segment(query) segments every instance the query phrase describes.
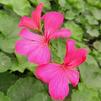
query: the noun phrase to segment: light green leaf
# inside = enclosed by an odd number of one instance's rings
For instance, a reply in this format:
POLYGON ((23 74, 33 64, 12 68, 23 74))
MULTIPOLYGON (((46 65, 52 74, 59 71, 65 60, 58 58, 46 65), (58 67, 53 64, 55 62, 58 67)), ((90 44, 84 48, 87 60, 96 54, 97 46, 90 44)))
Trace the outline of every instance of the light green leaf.
POLYGON ((68 29, 69 29, 73 32, 72 33, 71 37, 79 41, 81 41, 83 36, 83 31, 81 27, 77 24, 72 21, 67 21, 69 22, 66 22, 64 26, 68 29))
POLYGON ((64 39, 58 39, 56 40, 55 40, 51 42, 52 46, 51 48, 52 50, 52 61, 59 63, 63 63, 64 58, 66 51, 66 46, 65 48, 66 43, 64 39))
POLYGON ((0 10, 0 30, 4 36, 5 37, 9 38, 17 36, 17 35, 19 31, 18 25, 19 19, 19 17, 13 13, 8 11, 9 12, 0 10))
POLYGON ((1 91, 0 93, 0 101, 11 101, 9 97, 4 95, 1 91))
POLYGON ((8 53, 13 53, 14 52, 15 42, 18 38, 17 39, 18 35, 17 37, 19 30, 18 26, 19 18, 20 17, 16 17, 18 16, 13 13, 9 11, 8 12, 6 11, 0 11, 0 30, 2 33, 1 32, 2 35, 0 37, 0 41, 1 45, 0 43, 0 49, 8 53))
POLYGON ((101 53, 95 50, 94 50, 91 52, 95 55, 94 56, 99 64, 99 68, 101 68, 101 53))
POLYGON ((18 0, 0 0, 0 4, 1 3, 5 5, 10 6, 12 7, 14 12, 21 16, 25 15, 29 15, 30 11, 31 11, 31 7, 28 1, 29 0, 20 0, 18 3, 18 0))
POLYGON ((99 41, 95 41, 93 44, 94 48, 98 50, 100 53, 101 51, 101 42, 99 41))
POLYGON ((51 9, 51 5, 49 1, 51 0, 38 0, 40 1, 36 0, 30 0, 31 2, 32 3, 37 6, 41 1, 42 3, 43 1, 44 5, 43 9, 48 10, 49 10, 51 9))
POLYGON ((76 16, 78 13, 73 11, 74 10, 70 10, 65 13, 65 18, 69 20, 73 20, 76 16))
POLYGON ((10 70, 15 71, 19 71, 19 72, 23 73, 25 69, 29 70, 33 73, 34 73, 36 65, 32 63, 28 62, 27 58, 23 56, 16 54, 17 60, 16 62, 16 60, 12 60, 13 62, 11 67, 10 70))
POLYGON ((27 101, 37 93, 44 91, 44 88, 42 83, 34 79, 34 77, 30 78, 32 77, 28 77, 24 78, 20 78, 14 85, 9 88, 7 94, 11 99, 13 101, 27 101))
POLYGON ((5 72, 6 71, 10 68, 12 63, 10 57, 5 54, 1 52, 0 53, 0 72, 5 72))
POLYGON ((87 1, 90 5, 95 6, 99 8, 101 8, 101 1, 99 0, 94 1, 96 0, 87 0, 87 1))
POLYGON ((0 0, 0 3, 7 5, 10 5, 11 1, 12 0, 0 0))
POLYGON ((86 4, 85 4, 84 0, 78 0, 77 2, 73 4, 74 9, 75 8, 80 12, 84 12, 86 8, 86 4), (81 4, 82 4, 82 5, 81 6, 81 4))
POLYGON ((80 69, 81 80, 82 78, 83 83, 85 83, 87 87, 95 89, 97 89, 101 88, 101 72, 100 68, 99 68, 97 63, 93 57, 89 56, 88 57, 88 58, 86 62, 80 66, 79 70, 80 69))
POLYGON ((89 54, 91 52, 90 48, 83 42, 82 43, 80 42, 76 42, 76 46, 79 48, 85 48, 89 54))
POLYGON ((50 8, 51 10, 51 5, 49 1, 50 0, 41 0, 39 1, 44 3, 44 7, 49 10, 50 8))
POLYGON ((69 3, 74 4, 72 3, 77 3, 79 1, 77 0, 68 0, 69 3))
POLYGON ((91 11, 93 15, 97 20, 101 20, 101 9, 93 8, 92 7, 91 11))
POLYGON ((72 96, 71 97, 71 101, 100 101, 100 99, 97 91, 92 89, 87 88, 85 85, 81 84, 79 84, 79 89, 77 90, 73 90, 72 96))
POLYGON ((92 28, 91 26, 87 26, 86 29, 87 29, 87 33, 91 36, 94 37, 98 37, 100 33, 99 32, 97 28, 92 28))
POLYGON ((52 101, 48 95, 49 94, 45 93, 41 92, 41 93, 34 94, 36 95, 34 96, 28 100, 26 101, 52 101))
POLYGON ((18 71, 22 73, 23 73, 25 69, 30 70, 33 74, 37 65, 29 62, 28 61, 26 57, 16 54, 17 60, 16 62, 16 60, 12 60, 12 65, 10 69, 12 71, 18 71))
POLYGON ((22 73, 26 70, 25 69, 29 70, 33 73, 34 73, 36 65, 31 63, 30 62, 29 64, 27 59, 23 64, 18 64, 15 62, 13 63, 10 69, 12 71, 18 71, 22 73))
POLYGON ((90 25, 97 25, 98 23, 98 21, 94 18, 95 17, 89 14, 85 14, 85 17, 90 25))
POLYGON ((81 23, 83 27, 86 25, 88 25, 88 21, 85 19, 84 15, 81 15, 75 18, 76 22, 80 23, 80 25, 81 23))
POLYGON ((17 37, 13 38, 4 38, 0 37, 0 41, 1 45, 0 43, 0 49, 4 51, 5 52, 9 53, 13 53, 15 50, 15 43, 18 38, 17 37))
POLYGON ((58 0, 59 5, 62 7, 66 6, 66 0, 58 0))

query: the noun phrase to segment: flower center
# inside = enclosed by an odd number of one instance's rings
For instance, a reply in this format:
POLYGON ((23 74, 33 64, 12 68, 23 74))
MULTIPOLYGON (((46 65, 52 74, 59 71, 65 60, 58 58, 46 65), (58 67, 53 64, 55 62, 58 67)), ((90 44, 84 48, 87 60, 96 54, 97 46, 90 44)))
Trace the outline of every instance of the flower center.
POLYGON ((68 69, 67 68, 67 65, 63 63, 61 65, 64 70, 68 69))
POLYGON ((45 38, 43 38, 43 43, 44 45, 48 45, 49 44, 49 40, 45 38))

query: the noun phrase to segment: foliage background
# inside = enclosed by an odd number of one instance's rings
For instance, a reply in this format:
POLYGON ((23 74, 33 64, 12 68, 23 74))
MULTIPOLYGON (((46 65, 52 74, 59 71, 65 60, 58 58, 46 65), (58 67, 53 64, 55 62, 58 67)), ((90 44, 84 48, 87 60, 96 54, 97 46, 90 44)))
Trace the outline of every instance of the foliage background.
MULTIPOLYGON (((19 38, 17 33, 21 30, 18 28, 18 22, 19 24, 20 17, 25 15, 30 16, 31 12, 36 6, 37 5, 39 0, 0 0, 0 101, 52 101, 49 96, 47 86, 38 80, 33 76, 33 72, 35 69, 35 65, 33 64, 28 63, 26 58, 15 53, 14 51, 15 41, 19 38)), ((80 75, 80 82, 78 86, 79 87, 73 88, 70 84, 70 92, 69 96, 64 100, 67 101, 101 101, 101 0, 41 0, 39 1, 44 2, 45 6, 44 9, 44 13, 48 11, 53 11, 51 10, 59 11, 63 13, 65 17, 64 24, 63 26, 72 30, 72 38, 76 40, 77 42, 77 47, 86 47, 89 52, 88 58, 86 62, 79 67, 80 75)), ((51 42, 52 46, 53 61, 60 63, 61 63, 65 53, 65 40, 59 39, 51 42)))

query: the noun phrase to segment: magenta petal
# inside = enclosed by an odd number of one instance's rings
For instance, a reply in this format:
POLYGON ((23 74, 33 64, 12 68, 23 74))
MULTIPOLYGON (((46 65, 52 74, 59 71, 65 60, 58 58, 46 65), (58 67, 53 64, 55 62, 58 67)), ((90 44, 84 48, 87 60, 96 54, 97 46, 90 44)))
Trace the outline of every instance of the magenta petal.
POLYGON ((49 83, 49 92, 52 98, 56 100, 64 100, 64 98, 68 95, 69 91, 68 80, 64 72, 62 71, 58 71, 60 72, 56 75, 55 76, 49 83))
POLYGON ((53 78, 55 78, 53 77, 57 74, 60 67, 60 65, 53 63, 55 64, 52 63, 48 63, 50 64, 41 65, 36 68, 36 72, 35 73, 37 78, 38 78, 44 82, 46 83, 50 83, 48 82, 53 78))
POLYGON ((42 3, 40 3, 37 7, 32 13, 32 19, 35 24, 36 25, 38 29, 40 29, 41 19, 41 15, 42 9, 44 4, 42 3))
POLYGON ((35 49, 29 54, 28 59, 30 62, 38 64, 44 64, 49 63, 51 57, 49 47, 48 49, 48 45, 41 45, 41 44, 37 46, 36 49, 35 49))
POLYGON ((69 68, 73 68, 78 66, 86 60, 87 53, 86 49, 81 48, 83 49, 76 49, 75 46, 75 41, 73 40, 67 40, 66 47, 66 55, 64 61, 64 62, 68 67, 69 68))
POLYGON ((75 55, 71 62, 68 64, 70 68, 73 68, 78 66, 83 63, 86 59, 87 53, 86 49, 82 49, 84 48, 80 49, 82 48, 78 49, 77 50, 75 53, 75 55))
POLYGON ((64 63, 67 64, 71 62, 69 61, 72 61, 75 55, 76 48, 75 47, 75 41, 70 39, 68 41, 67 39, 66 46, 66 55, 64 59, 64 63))
POLYGON ((75 70, 68 70, 66 71, 67 77, 74 87, 77 86, 77 85, 79 81, 79 72, 75 70))
POLYGON ((26 16, 23 16, 20 21, 19 26, 19 27, 23 27, 32 29, 36 28, 36 26, 33 22, 32 19, 26 16))
POLYGON ((35 42, 23 39, 24 40, 18 40, 16 43, 15 49, 17 53, 21 54, 22 55, 27 55, 30 51, 34 49, 37 44, 35 42))
POLYGON ((53 33, 54 32, 59 28, 60 28, 61 24, 62 26, 63 20, 64 18, 62 14, 58 12, 49 12, 47 13, 42 17, 44 21, 45 37, 46 35, 48 38, 48 35, 53 33))
POLYGON ((35 33, 31 32, 27 29, 22 29, 20 33, 19 34, 22 38, 30 40, 39 41, 43 40, 42 39, 42 36, 39 35, 35 33))
POLYGON ((67 29, 63 28, 59 30, 58 30, 51 34, 50 34, 49 38, 51 39, 52 38, 66 38, 70 37, 71 33, 71 31, 67 29))

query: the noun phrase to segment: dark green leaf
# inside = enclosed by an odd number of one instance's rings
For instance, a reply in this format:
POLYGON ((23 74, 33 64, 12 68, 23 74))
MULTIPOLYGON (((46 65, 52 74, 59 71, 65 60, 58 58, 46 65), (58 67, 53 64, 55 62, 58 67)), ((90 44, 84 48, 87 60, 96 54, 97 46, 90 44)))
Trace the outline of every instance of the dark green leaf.
POLYGON ((41 92, 44 90, 43 84, 40 82, 34 79, 34 76, 33 78, 29 77, 25 78, 20 79, 22 78, 20 78, 14 85, 9 88, 7 94, 11 99, 13 101, 27 101, 36 94, 36 93, 41 92))
MULTIPOLYGON (((5 73, 0 73, 0 91, 4 91, 2 92, 6 93, 8 88, 15 83, 15 81, 19 78, 17 76, 8 72, 3 72, 5 73)), ((0 99, 0 101, 1 101, 1 100, 0 99)))

